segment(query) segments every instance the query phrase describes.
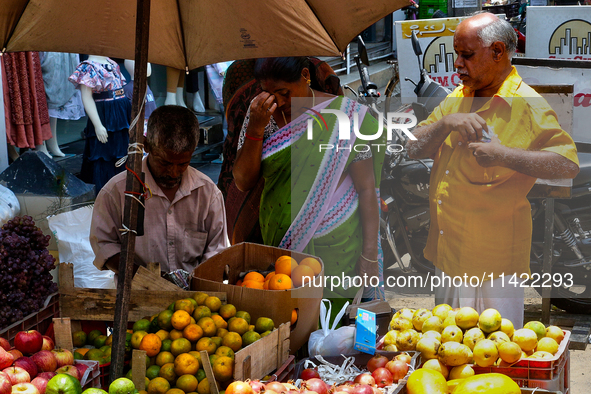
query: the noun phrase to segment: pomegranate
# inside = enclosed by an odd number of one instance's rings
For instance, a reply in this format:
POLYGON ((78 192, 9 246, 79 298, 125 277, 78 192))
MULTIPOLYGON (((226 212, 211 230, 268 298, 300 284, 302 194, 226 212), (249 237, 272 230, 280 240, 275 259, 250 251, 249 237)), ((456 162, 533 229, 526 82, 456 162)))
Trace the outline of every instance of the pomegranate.
POLYGON ((354 379, 354 383, 358 383, 364 385, 375 385, 376 383, 375 379, 374 378, 371 374, 367 373, 363 373, 359 375, 354 379))
POLYGON ((373 373, 377 368, 384 367, 389 360, 388 358, 382 355, 378 354, 374 356, 368 361, 366 366, 369 372, 373 373))
POLYGON ((387 369, 383 367, 382 367, 375 369, 372 375, 376 382, 376 384, 378 388, 382 388, 386 386, 392 385, 393 381, 393 377, 391 372, 387 369))
POLYGON ((320 378, 320 375, 316 369, 310 368, 308 368, 303 370, 300 376, 301 379, 306 381, 313 378, 320 378))
POLYGON ((396 383, 406 375, 409 369, 409 365, 403 361, 395 359, 388 362, 385 367, 387 369, 391 372, 393 377, 393 381, 396 383))
POLYGON ((302 385, 302 387, 306 390, 313 391, 317 393, 318 394, 327 394, 329 388, 325 382, 318 378, 311 378, 313 379, 306 380, 302 385))
POLYGON ((258 393, 262 390, 260 389, 264 389, 265 385, 261 382, 258 380, 253 380, 249 382, 249 383, 252 389, 255 393, 258 393))
POLYGON ((405 363, 410 365, 411 361, 411 356, 406 353, 402 353, 395 356, 394 359, 397 360, 403 361, 405 363))
POLYGON ((270 390, 274 391, 278 393, 283 393, 281 392, 287 391, 285 387, 282 383, 274 381, 268 383, 264 386, 266 391, 270 390))
POLYGON ((357 386, 355 386, 355 389, 354 394, 374 394, 372 387, 372 386, 365 384, 360 384, 357 386))
POLYGON ((253 391, 251 387, 248 383, 241 381, 233 381, 226 389, 226 393, 229 394, 253 394, 253 391))
MULTIPOLYGON (((336 392, 340 392, 353 393, 354 391, 354 386, 351 384, 343 384, 341 385, 336 387, 336 392)), ((352 381, 351 383, 353 383, 352 381)))

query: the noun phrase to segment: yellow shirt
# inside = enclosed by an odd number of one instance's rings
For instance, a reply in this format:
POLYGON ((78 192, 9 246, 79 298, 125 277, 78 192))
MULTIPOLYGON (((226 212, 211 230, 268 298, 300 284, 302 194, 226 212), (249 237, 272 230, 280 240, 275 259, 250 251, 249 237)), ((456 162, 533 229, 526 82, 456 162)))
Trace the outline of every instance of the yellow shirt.
MULTIPOLYGON (((525 198, 537 179, 503 167, 481 167, 466 144, 460 140, 458 132, 452 131, 435 155, 430 181, 430 201, 431 221, 428 239, 424 254, 437 267, 450 276, 476 275, 480 278, 493 272, 495 276, 529 273, 532 222, 529 201, 525 198)), ((578 164, 576 148, 572 139, 558 124, 555 113, 543 98, 523 82, 514 67, 512 71, 503 83, 495 96, 491 98, 477 111, 505 146, 529 150, 541 150, 555 152, 578 164)), ((469 88, 459 85, 420 126, 436 122, 445 115, 455 113, 469 113, 473 95, 469 88)))

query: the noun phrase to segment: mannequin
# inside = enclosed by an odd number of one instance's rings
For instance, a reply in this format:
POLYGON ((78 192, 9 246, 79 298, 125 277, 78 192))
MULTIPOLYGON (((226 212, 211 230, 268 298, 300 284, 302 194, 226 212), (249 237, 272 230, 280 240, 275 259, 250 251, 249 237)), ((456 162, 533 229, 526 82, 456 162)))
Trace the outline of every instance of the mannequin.
POLYGON ((131 106, 124 93, 123 86, 125 79, 122 75, 118 64, 105 56, 90 55, 87 60, 79 64, 74 73, 68 79, 80 88, 82 96, 82 101, 88 117, 87 125, 84 131, 86 141, 83 156, 83 160, 80 177, 84 182, 95 184, 97 193, 110 178, 124 169, 124 167, 116 167, 115 163, 122 157, 126 155, 129 141, 128 129, 130 120, 131 106))
POLYGON ((187 102, 190 109, 197 113, 205 113, 206 111, 200 96, 199 91, 198 76, 199 72, 198 69, 192 69, 187 75, 186 80, 187 102))
MULTIPOLYGON (((156 109, 156 105, 153 93, 148 85, 146 88, 146 97, 144 105, 145 110, 144 119, 144 137, 147 130, 147 123, 148 119, 152 112, 156 109)), ((125 95, 131 102, 133 95, 134 77, 135 65, 135 61, 133 60, 126 59, 124 63, 126 69, 131 77, 131 81, 124 86, 125 95)), ((147 77, 150 77, 152 71, 151 68, 151 64, 147 62, 147 77)))
POLYGON ((165 102, 165 105, 178 105, 186 107, 184 100, 183 94, 183 90, 185 79, 185 75, 181 71, 181 70, 170 67, 167 67, 167 94, 165 102))

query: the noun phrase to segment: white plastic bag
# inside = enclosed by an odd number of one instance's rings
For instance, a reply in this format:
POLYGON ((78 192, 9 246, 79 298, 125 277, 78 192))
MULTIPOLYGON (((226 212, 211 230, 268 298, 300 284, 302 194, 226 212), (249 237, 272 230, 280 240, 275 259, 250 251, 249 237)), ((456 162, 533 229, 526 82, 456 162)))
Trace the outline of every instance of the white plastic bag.
POLYGON ((310 357, 320 355, 325 357, 332 356, 337 356, 343 354, 347 354, 358 353, 354 350, 355 326, 344 326, 335 330, 336 326, 346 311, 349 302, 346 303, 336 317, 330 328, 331 305, 330 301, 322 298, 320 308, 320 319, 321 329, 311 333, 308 343, 308 350, 310 357), (325 301, 328 305, 328 311, 326 310, 325 301))
POLYGON ((0 185, 0 225, 1 225, 19 215, 20 211, 20 205, 18 200, 15 194, 9 189, 4 186, 0 185))
POLYGON ((65 262, 72 263, 74 267, 74 283, 75 287, 112 289, 116 288, 114 280, 114 273, 109 270, 100 270, 95 267, 93 263, 95 256, 89 241, 90 227, 92 217, 93 205, 84 206, 84 207, 58 214, 47 218, 49 227, 55 237, 57 242, 60 262, 65 262))

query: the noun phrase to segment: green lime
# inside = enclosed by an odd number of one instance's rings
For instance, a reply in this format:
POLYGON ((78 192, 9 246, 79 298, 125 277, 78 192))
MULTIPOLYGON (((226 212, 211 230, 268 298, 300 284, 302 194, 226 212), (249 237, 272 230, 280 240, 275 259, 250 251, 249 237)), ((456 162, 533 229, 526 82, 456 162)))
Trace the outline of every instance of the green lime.
POLYGON ((151 380, 159 376, 160 366, 156 365, 151 365, 146 371, 146 377, 147 377, 151 380))
POLYGON ((171 348, 172 340, 170 339, 166 339, 162 341, 160 352, 166 351, 169 352, 171 348))
POLYGON ((195 375, 199 382, 201 382, 205 377, 206 379, 206 374, 204 370, 205 369, 199 369, 195 375))
POLYGON ((174 312, 171 310, 167 309, 159 313, 158 318, 153 320, 157 320, 157 325, 158 323, 159 328, 169 331, 173 329, 172 322, 172 316, 174 312))

